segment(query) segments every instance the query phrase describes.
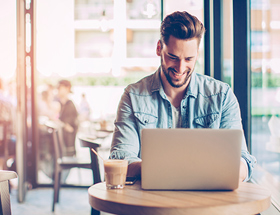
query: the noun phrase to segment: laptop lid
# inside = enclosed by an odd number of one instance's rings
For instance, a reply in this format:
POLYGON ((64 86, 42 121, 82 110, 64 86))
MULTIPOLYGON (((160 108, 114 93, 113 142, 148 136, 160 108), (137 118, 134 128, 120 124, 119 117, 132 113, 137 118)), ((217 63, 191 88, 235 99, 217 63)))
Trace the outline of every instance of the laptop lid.
POLYGON ((141 136, 141 156, 142 160, 141 173, 141 185, 143 189, 164 190, 232 190, 238 188, 242 137, 243 134, 241 130, 225 129, 194 129, 179 128, 175 129, 142 129, 141 136))

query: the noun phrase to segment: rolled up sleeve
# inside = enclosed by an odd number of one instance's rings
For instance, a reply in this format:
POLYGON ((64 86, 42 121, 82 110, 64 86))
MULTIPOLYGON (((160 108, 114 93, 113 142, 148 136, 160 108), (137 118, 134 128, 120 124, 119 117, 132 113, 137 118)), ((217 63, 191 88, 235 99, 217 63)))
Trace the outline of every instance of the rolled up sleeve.
POLYGON ((116 120, 115 121, 115 125, 112 142, 110 154, 110 159, 123 159, 128 160, 129 164, 137 161, 141 161, 140 156, 140 139, 137 128, 133 111, 130 96, 126 89, 122 96, 118 107, 116 120))
MULTIPOLYGON (((237 100, 234 94, 230 88, 228 88, 223 101, 223 109, 220 127, 221 128, 239 129, 243 130, 241 121, 241 117, 239 105, 237 100)), ((241 158, 242 158, 246 161, 248 168, 248 175, 245 181, 249 181, 252 176, 253 170, 257 162, 255 157, 251 155, 248 151, 245 138, 243 134, 243 139, 241 149, 241 158)))

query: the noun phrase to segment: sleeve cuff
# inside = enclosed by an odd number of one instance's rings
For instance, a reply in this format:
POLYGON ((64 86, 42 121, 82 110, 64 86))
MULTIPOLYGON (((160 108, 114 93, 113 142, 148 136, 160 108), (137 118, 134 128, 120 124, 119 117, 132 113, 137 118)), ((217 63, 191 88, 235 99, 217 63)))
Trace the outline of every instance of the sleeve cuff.
POLYGON ((241 157, 241 161, 246 165, 247 169, 247 175, 245 179, 242 181, 245 182, 249 180, 249 173, 248 175, 249 171, 248 165, 246 161, 243 157, 241 157))

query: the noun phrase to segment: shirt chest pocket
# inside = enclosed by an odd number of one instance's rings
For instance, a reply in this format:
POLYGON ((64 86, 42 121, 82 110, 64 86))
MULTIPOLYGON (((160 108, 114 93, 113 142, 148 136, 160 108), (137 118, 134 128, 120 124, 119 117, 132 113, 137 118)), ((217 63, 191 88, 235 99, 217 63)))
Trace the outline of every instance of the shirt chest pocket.
POLYGON ((219 114, 215 113, 211 113, 213 114, 210 114, 203 116, 198 117, 194 119, 194 127, 197 128, 219 128, 219 114))
POLYGON ((137 123, 139 128, 155 128, 156 126, 157 120, 157 116, 155 116, 150 114, 138 112, 136 113, 134 113, 134 115, 136 119, 136 123, 137 123))

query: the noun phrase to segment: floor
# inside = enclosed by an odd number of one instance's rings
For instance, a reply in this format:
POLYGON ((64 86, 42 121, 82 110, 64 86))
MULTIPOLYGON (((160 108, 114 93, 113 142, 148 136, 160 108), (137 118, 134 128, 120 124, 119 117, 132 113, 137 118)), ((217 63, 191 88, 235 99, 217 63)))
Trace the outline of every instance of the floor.
MULTIPOLYGON (((11 190, 10 198, 11 196, 11 209, 13 215, 91 215, 91 208, 88 202, 87 188, 61 188, 60 193, 60 202, 56 204, 54 213, 50 210, 52 209, 53 189, 51 188, 39 188, 28 190, 25 199, 25 203, 18 203, 17 198, 17 190, 18 182, 16 178, 11 180, 12 187, 16 187, 11 190)), ((92 177, 92 170, 72 168, 67 177, 66 182, 68 184, 74 184, 86 186, 90 186, 93 182, 92 177)), ((103 147, 99 150, 99 154, 104 158, 109 157, 110 136, 103 140, 102 145, 103 147)), ((76 141, 77 156, 90 159, 89 148, 84 148, 79 145, 79 141, 76 141)), ((52 180, 40 169, 38 172, 38 177, 39 183, 46 184, 52 184, 52 180)), ((104 180, 104 169, 100 167, 101 180, 104 180)), ((101 215, 109 215, 109 213, 101 213, 101 215)), ((102 163, 100 161, 100 166, 102 163)))
MULTIPOLYGON (((12 215, 91 215, 91 208, 88 202, 88 196, 86 188, 62 188, 60 194, 60 202, 56 204, 54 214, 51 210, 52 208, 52 204, 53 188, 36 188, 38 189, 29 190, 27 193, 26 198, 24 203, 18 203, 17 198, 17 190, 12 190, 10 195, 12 215)), ((107 213, 101 213, 101 215, 110 215, 107 213)))
MULTIPOLYGON (((52 198, 53 192, 52 188, 36 188, 38 189, 29 190, 27 193, 26 198, 24 203, 18 203, 17 198, 17 190, 12 190, 10 195, 11 201, 12 214, 15 215, 39 215, 37 214, 44 215, 90 215, 90 207, 88 201, 88 196, 86 188, 62 188, 60 195, 60 202, 56 205, 54 214, 51 210, 52 206, 52 198)), ((279 211, 278 211, 272 206, 267 210, 260 214, 263 215, 280 215, 279 211)), ((101 213, 101 215, 110 215, 107 213, 101 213)))

